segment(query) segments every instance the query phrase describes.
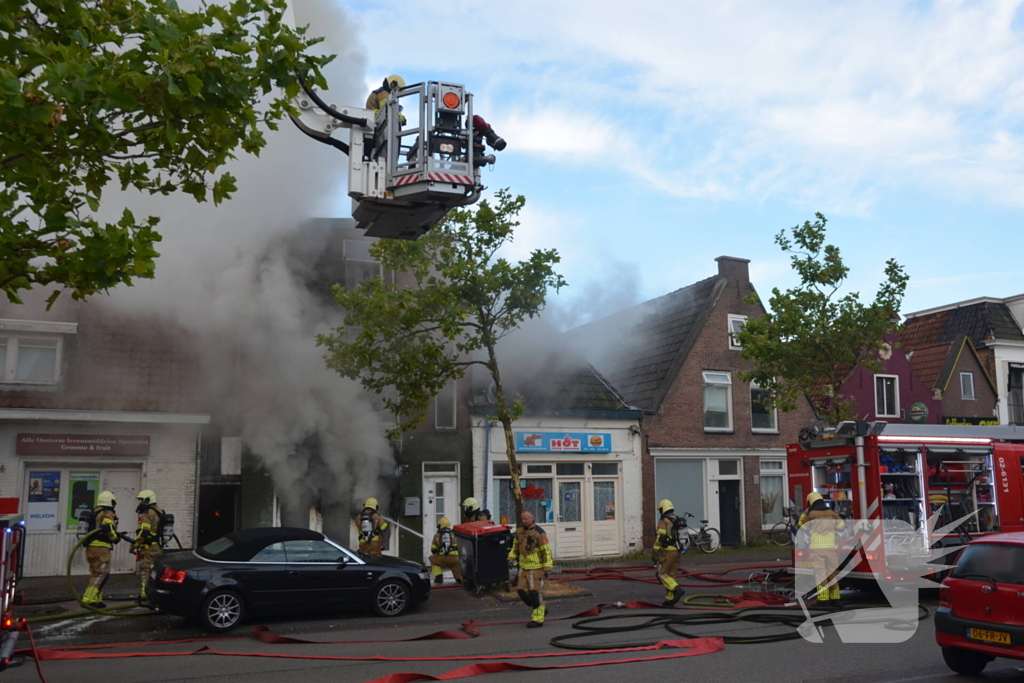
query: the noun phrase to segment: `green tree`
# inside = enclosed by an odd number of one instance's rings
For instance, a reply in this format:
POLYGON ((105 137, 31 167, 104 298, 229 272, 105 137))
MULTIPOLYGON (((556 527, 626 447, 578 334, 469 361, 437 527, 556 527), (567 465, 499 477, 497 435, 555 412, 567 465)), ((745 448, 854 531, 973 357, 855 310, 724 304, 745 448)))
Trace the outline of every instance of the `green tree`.
MULTIPOLYGON (((840 294, 849 273, 837 247, 825 243, 827 218, 818 212, 815 220, 779 233, 774 241, 789 255, 792 267, 801 280, 799 285, 784 292, 775 287, 769 301, 767 314, 747 321, 736 337, 742 347, 740 356, 757 364, 756 371, 737 373, 742 382, 754 382, 771 393, 771 403, 783 411, 793 411, 803 397, 809 398, 818 415, 833 425, 852 416, 856 407, 853 401, 839 393, 843 383, 859 365, 877 372, 881 367, 878 355, 887 334, 893 331, 909 277, 895 260, 889 259, 884 270, 885 276, 873 301, 865 305, 857 292, 840 294)), ((760 303, 757 294, 748 297, 748 303, 760 303)))
POLYGON ((348 291, 337 284, 334 289, 337 302, 346 312, 344 326, 318 336, 318 344, 327 347, 327 365, 346 377, 360 380, 367 390, 383 395, 386 407, 401 418, 391 437, 420 424, 430 401, 447 383, 463 376, 470 365, 483 365, 493 379, 497 400, 495 419, 502 424, 510 463, 517 518, 523 509, 512 424, 523 411, 522 399, 507 396, 502 380, 497 351, 497 342, 542 310, 549 290, 558 291, 566 282, 553 268, 561 260, 556 250, 534 250, 527 260, 513 264, 496 253, 512 240, 525 199, 501 189, 492 203, 484 199, 475 210, 457 209, 418 241, 379 240, 370 252, 387 269, 399 274, 394 284, 375 277, 348 291), (396 397, 383 393, 394 387, 396 397))
POLYGON ((195 12, 181 11, 173 0, 0 0, 0 286, 11 302, 20 302, 19 293, 34 286, 54 284, 69 289, 75 299, 154 275, 158 217, 136 217, 126 208, 115 223, 102 223, 95 218, 109 181, 156 195, 182 191, 199 201, 228 199, 235 188, 235 178, 219 170, 239 150, 256 155, 264 146, 263 125, 273 129, 289 108, 288 99, 299 92, 299 78, 324 86, 320 70, 331 58, 304 55, 306 49, 317 42, 281 23, 287 0, 236 0, 228 5, 205 5, 195 12), (270 92, 276 93, 265 105, 260 102, 270 92))

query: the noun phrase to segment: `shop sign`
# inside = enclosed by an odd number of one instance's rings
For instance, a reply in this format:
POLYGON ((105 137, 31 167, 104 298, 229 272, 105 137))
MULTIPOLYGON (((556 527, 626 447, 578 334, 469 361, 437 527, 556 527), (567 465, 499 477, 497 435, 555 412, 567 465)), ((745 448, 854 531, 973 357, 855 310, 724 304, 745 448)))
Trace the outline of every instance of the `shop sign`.
POLYGON ((918 402, 913 402, 908 408, 907 414, 910 422, 917 424, 925 423, 928 418, 929 412, 928 408, 924 403, 918 402))
POLYGON ((580 453, 611 452, 611 433, 542 432, 516 431, 516 452, 565 452, 580 453))
POLYGON ((948 425, 970 425, 993 426, 998 426, 999 422, 998 418, 992 417, 965 417, 943 416, 943 424, 948 425))
POLYGON ((16 453, 20 455, 103 455, 148 456, 150 452, 150 437, 131 435, 81 435, 59 434, 17 434, 16 453))
POLYGON ((27 531, 50 531, 58 528, 59 524, 58 520, 61 471, 30 471, 28 479, 29 483, 26 527, 27 531))

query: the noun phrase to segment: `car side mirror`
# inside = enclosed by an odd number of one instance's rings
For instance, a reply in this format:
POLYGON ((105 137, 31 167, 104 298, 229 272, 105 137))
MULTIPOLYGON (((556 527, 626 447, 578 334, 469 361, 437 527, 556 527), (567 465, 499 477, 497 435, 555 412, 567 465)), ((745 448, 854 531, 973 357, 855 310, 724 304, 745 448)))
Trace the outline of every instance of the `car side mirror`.
POLYGON ((341 555, 338 559, 337 563, 338 565, 338 569, 346 568, 347 564, 347 557, 341 555))

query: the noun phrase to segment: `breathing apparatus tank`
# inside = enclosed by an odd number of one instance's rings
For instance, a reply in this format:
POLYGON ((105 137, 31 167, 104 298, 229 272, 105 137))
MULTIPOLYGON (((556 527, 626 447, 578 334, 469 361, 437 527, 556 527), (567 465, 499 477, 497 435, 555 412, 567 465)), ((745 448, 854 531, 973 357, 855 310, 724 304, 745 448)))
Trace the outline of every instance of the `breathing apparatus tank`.
POLYGON ((95 528, 95 513, 91 510, 83 510, 79 513, 78 520, 78 525, 76 535, 79 539, 83 538, 95 528))

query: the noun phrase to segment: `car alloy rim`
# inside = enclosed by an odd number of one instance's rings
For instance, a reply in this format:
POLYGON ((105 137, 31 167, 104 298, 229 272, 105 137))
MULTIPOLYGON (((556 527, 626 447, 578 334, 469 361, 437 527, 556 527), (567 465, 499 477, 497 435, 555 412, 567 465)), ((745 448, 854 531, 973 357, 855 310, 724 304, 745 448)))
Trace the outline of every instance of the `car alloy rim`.
POLYGON ((388 584, 379 591, 377 599, 378 605, 382 612, 386 614, 394 614, 399 612, 404 608, 406 601, 405 592, 403 588, 396 584, 388 584))
POLYGON ((211 602, 208 609, 208 615, 210 620, 214 625, 222 627, 231 625, 238 619, 240 612, 240 604, 234 596, 228 594, 224 594, 215 597, 211 602))

